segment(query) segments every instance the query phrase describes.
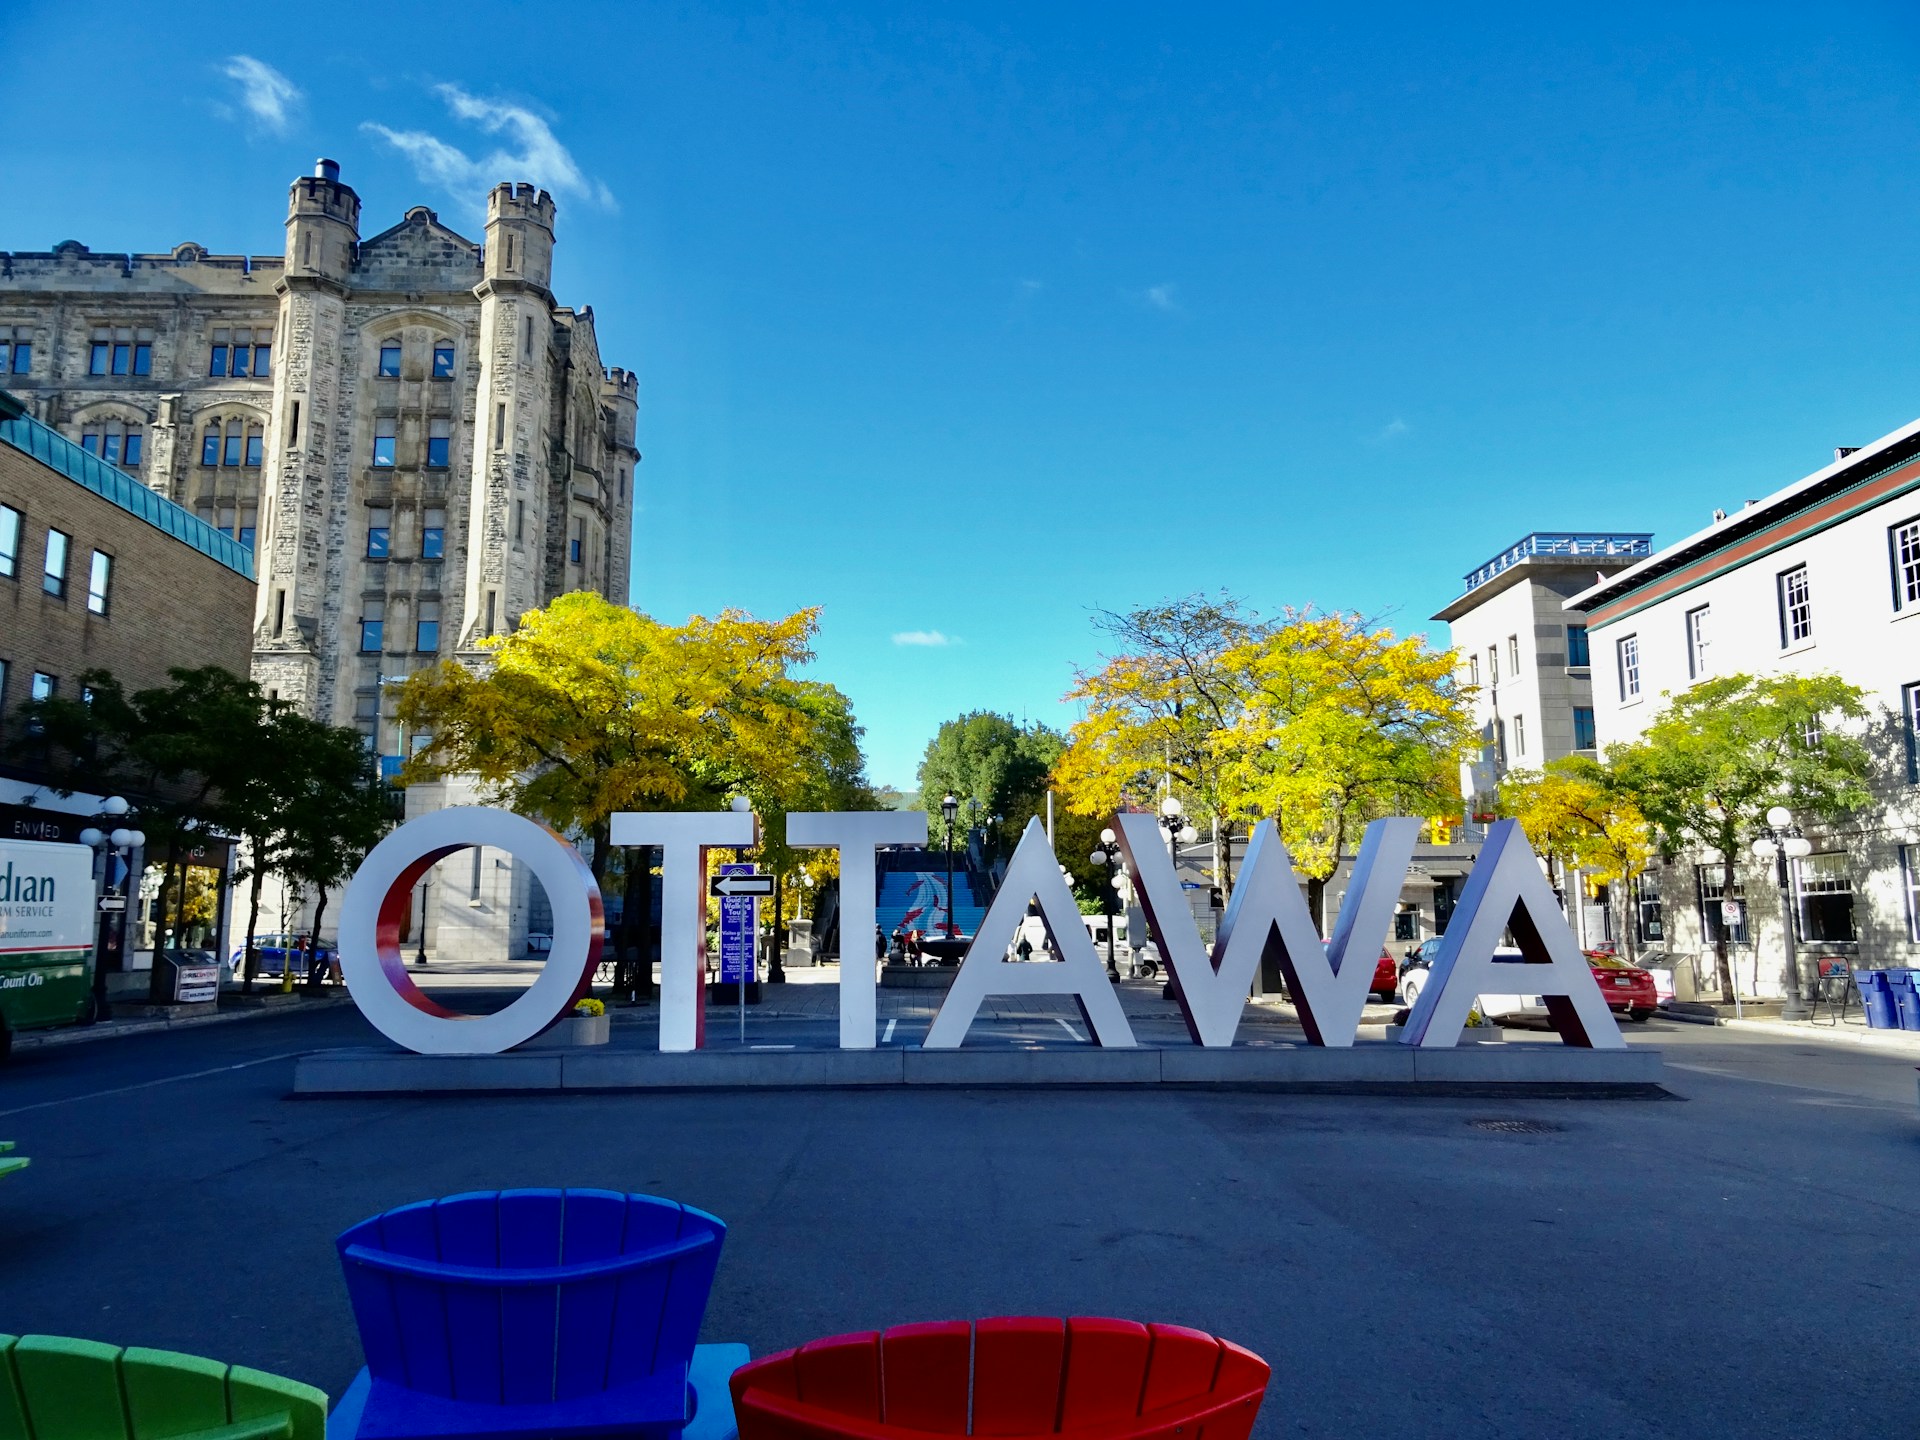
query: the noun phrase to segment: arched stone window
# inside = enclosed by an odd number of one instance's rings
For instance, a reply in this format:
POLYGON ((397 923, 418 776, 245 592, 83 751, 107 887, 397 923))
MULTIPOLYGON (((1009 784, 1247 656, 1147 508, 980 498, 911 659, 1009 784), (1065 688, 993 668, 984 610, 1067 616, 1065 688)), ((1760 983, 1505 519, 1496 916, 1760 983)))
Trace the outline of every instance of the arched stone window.
POLYGON ((140 413, 124 406, 102 406, 81 411, 74 419, 70 433, 87 452, 136 475, 140 474, 144 463, 148 421, 140 413))

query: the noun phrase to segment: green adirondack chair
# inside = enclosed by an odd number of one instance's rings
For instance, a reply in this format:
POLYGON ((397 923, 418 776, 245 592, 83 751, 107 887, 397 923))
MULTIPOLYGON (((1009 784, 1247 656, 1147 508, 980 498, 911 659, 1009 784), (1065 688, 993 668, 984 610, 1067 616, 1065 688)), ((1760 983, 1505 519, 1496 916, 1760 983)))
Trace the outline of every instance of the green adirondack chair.
POLYGON ((311 1386, 248 1368, 162 1350, 117 1347, 59 1336, 1 1336, 0 1391, 0 1440, 252 1440, 325 1440, 326 1395, 311 1386))
POLYGON ((15 1149, 15 1141, 0 1141, 0 1155, 8 1158, 0 1158, 0 1176, 8 1175, 29 1166, 31 1162, 28 1157, 12 1157, 9 1153, 15 1149))

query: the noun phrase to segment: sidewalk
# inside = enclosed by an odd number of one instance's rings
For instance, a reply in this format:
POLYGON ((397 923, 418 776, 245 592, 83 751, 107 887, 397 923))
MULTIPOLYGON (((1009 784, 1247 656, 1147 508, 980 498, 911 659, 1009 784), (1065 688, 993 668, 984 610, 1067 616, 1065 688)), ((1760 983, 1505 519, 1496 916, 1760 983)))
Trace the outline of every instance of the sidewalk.
POLYGON ((1804 1040, 1814 1040, 1880 1050, 1892 1054, 1909 1056, 1920 1063, 1920 1032, 1867 1028, 1863 1014, 1851 1009, 1844 1020, 1836 1021, 1835 1014, 1823 1005, 1819 1019, 1808 1021, 1787 1021, 1780 1018, 1781 1003, 1776 1000, 1742 1002, 1739 1015, 1734 1005, 1715 1002, 1685 1002, 1661 1009, 1659 1019, 1804 1040))
POLYGON ((320 997, 300 996, 297 1003, 216 1008, 207 1013, 174 1017, 116 1016, 100 1023, 26 1032, 14 1035, 12 1044, 15 1051, 51 1048, 122 1038, 129 1036, 239 1022, 274 1016, 309 1014, 354 1003, 343 987, 331 987, 320 997))

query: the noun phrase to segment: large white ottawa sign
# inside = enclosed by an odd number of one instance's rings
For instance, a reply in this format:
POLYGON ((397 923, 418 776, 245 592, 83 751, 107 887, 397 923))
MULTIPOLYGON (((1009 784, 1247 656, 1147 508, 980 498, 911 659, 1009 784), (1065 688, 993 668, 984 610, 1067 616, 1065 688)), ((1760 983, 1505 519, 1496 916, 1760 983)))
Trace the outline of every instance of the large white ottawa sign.
MULTIPOLYGON (((498 809, 456 808, 425 815, 398 828, 367 855, 345 897, 338 945, 345 978, 364 1015, 390 1039, 419 1053, 492 1054, 525 1042, 555 1023, 590 986, 604 937, 601 896, 575 848, 531 820, 498 809), (546 891, 554 915, 551 957, 527 992, 499 1013, 475 1017, 444 1009, 418 989, 404 964, 399 939, 411 889, 430 866, 458 850, 479 845, 505 849, 530 866, 546 891)), ((1191 1039, 1204 1047, 1232 1046, 1263 950, 1272 943, 1309 1042, 1332 1047, 1352 1046, 1421 823, 1407 817, 1376 821, 1368 828, 1330 939, 1321 941, 1283 844, 1269 821, 1255 827, 1236 888, 1210 952, 1199 935, 1154 816, 1128 813, 1114 819, 1127 867, 1167 958, 1191 1039)), ((1623 1049, 1624 1041, 1530 848, 1515 821, 1492 825, 1399 1041, 1427 1048, 1456 1045, 1477 995, 1519 992, 1541 996, 1566 1044, 1623 1049), (1510 929, 1524 961, 1495 963, 1496 946, 1510 929)), ((959 1047, 984 1000, 993 995, 1070 995, 1101 1047, 1133 1047, 1134 1036, 1038 821, 1031 821, 923 1044, 930 1049, 959 1047), (1037 902, 1060 960, 1020 963, 1006 958, 1030 901, 1037 902)), ((659 1045, 663 1051, 691 1051, 703 1044, 707 849, 755 844, 754 816, 729 812, 615 814, 611 843, 662 848, 663 896, 659 1045)), ((856 953, 875 925, 875 849, 927 841, 927 818, 920 812, 790 814, 789 844, 841 852, 841 934, 856 953)), ((876 973, 872 963, 840 966, 839 1045, 849 1050, 876 1046, 876 973)))

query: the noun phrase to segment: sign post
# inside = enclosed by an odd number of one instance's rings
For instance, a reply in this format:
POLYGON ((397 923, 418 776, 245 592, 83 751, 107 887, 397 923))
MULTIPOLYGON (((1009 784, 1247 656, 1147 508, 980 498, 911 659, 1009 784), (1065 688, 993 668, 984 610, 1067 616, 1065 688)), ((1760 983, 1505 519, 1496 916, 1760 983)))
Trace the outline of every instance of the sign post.
POLYGON ((736 985, 740 1043, 744 1046, 747 984, 756 978, 755 947, 757 941, 758 895, 771 894, 772 877, 759 875, 752 864, 735 863, 719 865, 709 888, 720 899, 720 982, 736 985))

